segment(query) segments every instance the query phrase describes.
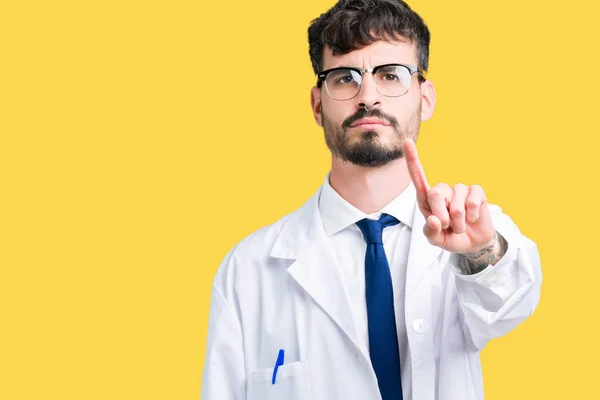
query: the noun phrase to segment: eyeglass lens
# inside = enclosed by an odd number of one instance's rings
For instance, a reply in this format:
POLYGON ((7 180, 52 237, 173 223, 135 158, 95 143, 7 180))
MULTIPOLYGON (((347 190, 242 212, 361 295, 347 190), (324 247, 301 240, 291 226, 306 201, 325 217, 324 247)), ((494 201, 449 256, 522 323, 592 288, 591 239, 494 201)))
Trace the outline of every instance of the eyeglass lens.
MULTIPOLYGON (((407 92, 411 83, 411 75, 409 69, 403 66, 388 66, 379 68, 375 73, 374 77, 379 93, 385 96, 394 97, 401 96, 407 92)), ((350 69, 340 69, 328 73, 325 79, 326 89, 331 97, 337 100, 344 100, 352 98, 359 93, 362 82, 362 76, 357 71, 350 69)))

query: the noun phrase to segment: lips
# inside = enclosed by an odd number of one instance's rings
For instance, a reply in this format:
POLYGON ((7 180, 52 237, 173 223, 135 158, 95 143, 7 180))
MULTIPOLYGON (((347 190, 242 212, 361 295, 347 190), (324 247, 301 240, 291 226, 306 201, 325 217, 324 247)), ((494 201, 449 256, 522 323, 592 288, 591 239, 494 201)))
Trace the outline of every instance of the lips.
POLYGON ((351 127, 355 127, 361 125, 373 125, 377 124, 387 126, 391 125, 385 121, 382 120, 377 118, 364 118, 358 120, 351 124, 351 127))

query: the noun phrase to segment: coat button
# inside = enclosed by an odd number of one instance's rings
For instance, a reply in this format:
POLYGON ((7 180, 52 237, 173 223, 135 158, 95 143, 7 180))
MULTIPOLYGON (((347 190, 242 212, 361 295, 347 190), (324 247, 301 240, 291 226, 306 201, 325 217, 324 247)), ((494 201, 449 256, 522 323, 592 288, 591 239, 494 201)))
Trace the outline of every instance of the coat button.
POLYGON ((419 318, 420 319, 416 319, 413 323, 413 330, 417 333, 421 334, 425 333, 428 329, 428 325, 427 322, 423 319, 419 318))

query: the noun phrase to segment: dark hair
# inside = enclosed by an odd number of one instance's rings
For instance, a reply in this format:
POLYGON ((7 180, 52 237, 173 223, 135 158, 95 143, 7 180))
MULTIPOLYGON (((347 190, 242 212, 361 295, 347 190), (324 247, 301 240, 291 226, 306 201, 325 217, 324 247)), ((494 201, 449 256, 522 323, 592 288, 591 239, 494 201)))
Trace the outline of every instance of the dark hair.
POLYGON ((308 29, 309 53, 314 73, 318 74, 323 68, 323 51, 325 46, 331 48, 333 55, 342 55, 367 46, 378 40, 398 40, 405 39, 415 44, 418 59, 419 67, 427 72, 428 68, 430 33, 422 18, 416 13, 403 0, 339 0, 332 8, 312 21, 308 29))

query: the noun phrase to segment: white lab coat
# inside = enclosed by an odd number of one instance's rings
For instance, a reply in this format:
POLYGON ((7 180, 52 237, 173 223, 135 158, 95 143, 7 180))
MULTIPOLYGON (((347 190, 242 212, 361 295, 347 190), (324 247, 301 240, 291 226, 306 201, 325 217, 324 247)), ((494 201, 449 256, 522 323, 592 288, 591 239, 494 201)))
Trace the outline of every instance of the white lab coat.
MULTIPOLYGON (((318 207, 320 188, 300 209, 253 233, 240 242, 227 254, 215 276, 212 292, 206 353, 202 384, 201 400, 334 400, 380 400, 377 382, 368 354, 362 349, 351 311, 351 305, 332 244, 323 228, 318 207), (285 349, 285 364, 278 369, 275 385, 271 380, 279 349, 285 349)), ((539 301, 541 280, 540 262, 536 244, 521 234, 511 219, 496 206, 490 205, 494 227, 508 242, 508 251, 499 263, 475 275, 461 275, 458 265, 460 257, 431 245, 423 234, 424 218, 419 209, 415 209, 407 269, 405 315, 412 367, 412 400, 482 400, 483 392, 479 352, 489 340, 507 333, 532 314, 539 301)))

